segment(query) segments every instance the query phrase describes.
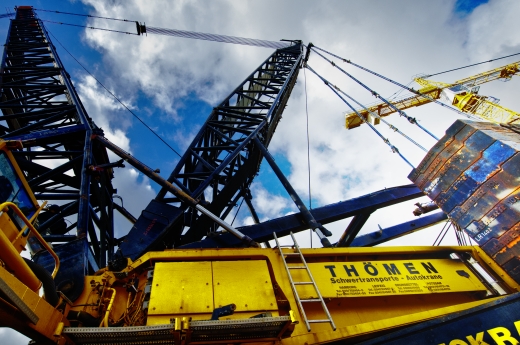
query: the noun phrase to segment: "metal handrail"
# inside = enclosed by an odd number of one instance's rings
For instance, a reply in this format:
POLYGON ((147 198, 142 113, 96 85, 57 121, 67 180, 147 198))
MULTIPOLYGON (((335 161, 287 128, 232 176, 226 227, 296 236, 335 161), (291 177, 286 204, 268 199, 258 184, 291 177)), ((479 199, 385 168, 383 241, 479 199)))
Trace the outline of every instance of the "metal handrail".
POLYGON ((39 233, 34 227, 33 225, 26 217, 16 204, 11 202, 5 202, 0 205, 0 210, 5 212, 5 208, 11 208, 26 225, 28 228, 38 240, 43 247, 48 251, 53 258, 55 262, 55 266, 52 274, 52 278, 55 278, 60 266, 60 262, 57 255, 49 245, 42 237, 39 233))

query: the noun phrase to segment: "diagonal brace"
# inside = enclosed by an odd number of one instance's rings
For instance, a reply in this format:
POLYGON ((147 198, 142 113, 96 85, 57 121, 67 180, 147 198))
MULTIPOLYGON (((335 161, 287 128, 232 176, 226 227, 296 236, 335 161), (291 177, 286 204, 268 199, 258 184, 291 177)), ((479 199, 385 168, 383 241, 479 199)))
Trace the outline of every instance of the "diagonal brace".
POLYGON ((331 233, 315 220, 315 219, 309 211, 287 179, 275 162, 272 156, 258 138, 257 136, 253 136, 253 140, 255 144, 260 150, 265 158, 292 199, 300 211, 306 224, 314 231, 315 231, 324 247, 331 247, 330 241, 325 237, 331 235, 331 233))

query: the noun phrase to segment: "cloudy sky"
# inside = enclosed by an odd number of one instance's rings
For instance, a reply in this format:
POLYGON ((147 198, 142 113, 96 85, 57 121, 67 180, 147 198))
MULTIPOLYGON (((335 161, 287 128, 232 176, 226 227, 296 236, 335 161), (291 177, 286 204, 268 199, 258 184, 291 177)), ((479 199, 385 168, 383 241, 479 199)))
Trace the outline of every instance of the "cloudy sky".
MULTIPOLYGON (((221 1, 107 1, 99 0, 69 1, 24 1, 3 0, 4 7, 12 9, 17 5, 31 5, 38 9, 54 10, 141 21, 150 26, 271 40, 297 39, 314 44, 405 84, 411 83, 414 75, 434 73, 519 52, 520 40, 514 29, 520 8, 520 2, 512 0, 362 1, 253 0, 221 1)), ((142 36, 126 35, 45 23, 89 114, 105 132, 106 136, 153 168, 160 168, 163 177, 167 177, 177 163, 179 157, 156 138, 112 97, 68 55, 63 46, 97 78, 181 154, 199 130, 210 111, 264 60, 273 52, 269 49, 154 35, 142 36)), ((349 109, 312 73, 302 71, 269 149, 303 200, 313 208, 367 194, 381 189, 411 183, 407 178, 411 168, 395 154, 366 125, 348 132, 344 127, 344 115, 349 109), (307 159, 307 125, 309 129, 310 165, 307 159), (307 123, 305 85, 307 89, 308 117, 307 123)), ((252 188, 254 204, 263 221, 296 211, 293 204, 265 162, 252 188)), ((158 190, 157 186, 129 167, 116 171, 115 185, 126 206, 136 217, 158 190)), ((427 105, 406 111, 439 138, 455 119, 457 114, 436 105, 427 105)), ((375 102, 375 98, 314 54, 308 63, 322 75, 364 104, 375 102)), ((377 223, 384 228, 413 218, 414 201, 376 212, 365 225, 363 232, 377 231, 377 223)), ((40 19, 135 32, 135 24, 56 14, 39 11, 40 19)), ((520 103, 514 91, 520 85, 517 79, 507 83, 495 82, 481 86, 480 93, 500 98, 503 106, 518 110, 520 103)), ((342 67, 387 98, 405 94, 396 87, 343 63, 342 67)), ((416 166, 424 153, 379 125, 378 129, 416 166)), ((516 61, 511 58, 460 71, 437 76, 436 80, 448 82, 516 61)), ((428 148, 436 142, 396 115, 388 118, 394 125, 428 148)), ((431 245, 439 231, 438 227, 409 237, 396 243, 431 245)), ((348 224, 349 219, 326 226, 335 234, 330 240, 334 243, 348 224)), ((233 225, 249 224, 252 220, 246 212, 240 211, 233 225)), ((4 41, 10 20, 0 18, 0 41, 4 41)), ((129 230, 131 224, 118 220, 119 235, 129 230)), ((309 232, 299 235, 300 244, 309 245, 309 232)), ((8 342, 25 344, 25 339, 8 342)), ((454 243, 452 236, 445 243, 454 243)))

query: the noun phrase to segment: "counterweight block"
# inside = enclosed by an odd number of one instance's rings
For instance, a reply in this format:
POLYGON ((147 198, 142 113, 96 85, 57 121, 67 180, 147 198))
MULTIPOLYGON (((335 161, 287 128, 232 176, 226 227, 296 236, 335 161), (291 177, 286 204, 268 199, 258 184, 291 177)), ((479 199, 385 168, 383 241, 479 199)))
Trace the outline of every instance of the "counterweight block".
POLYGON ((422 190, 462 229, 516 281, 520 283, 520 246, 519 242, 520 226, 520 133, 496 124, 463 120, 457 120, 446 132, 445 136, 429 151, 417 168, 412 171, 408 177, 422 190))

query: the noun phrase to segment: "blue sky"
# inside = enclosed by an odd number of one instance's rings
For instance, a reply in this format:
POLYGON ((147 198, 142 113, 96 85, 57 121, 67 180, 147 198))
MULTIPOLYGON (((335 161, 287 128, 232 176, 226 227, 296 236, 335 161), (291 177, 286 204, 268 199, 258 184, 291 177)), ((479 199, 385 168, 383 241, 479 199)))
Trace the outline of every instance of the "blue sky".
MULTIPOLYGON (((16 5, 31 5, 37 8, 138 20, 152 26, 273 40, 284 38, 298 39, 315 44, 406 84, 418 73, 433 73, 509 54, 520 52, 520 40, 511 28, 517 24, 514 14, 520 12, 520 3, 514 0, 465 1, 461 0, 417 1, 274 1, 161 1, 152 2, 87 0, 81 1, 26 1, 22 3, 4 0, 2 8, 12 8, 16 5)), ((229 93, 273 51, 268 49, 151 35, 140 37, 69 27, 48 23, 47 28, 73 55, 175 149, 182 153, 214 106, 229 93)), ((349 109, 307 71, 312 203, 314 207, 340 201, 388 187, 411 183, 405 178, 411 169, 394 154, 365 126, 348 132, 344 128, 344 114, 349 109)), ((178 156, 157 139, 95 83, 55 40, 60 57, 71 76, 89 114, 111 139, 153 168, 160 168, 162 176, 167 177, 177 162, 178 156)), ((270 147, 278 163, 304 201, 309 198, 304 82, 305 75, 301 74, 270 147)), ((296 209, 264 162, 260 175, 252 188, 255 206, 262 220, 278 217, 296 209)), ((118 169, 115 182, 128 207, 136 217, 155 194, 156 186, 132 169, 118 169)), ((450 112, 435 106, 426 106, 408 111, 439 137, 456 117, 450 112)), ((366 223, 365 232, 411 220, 412 202, 393 209, 379 211, 366 223)), ((375 102, 374 98, 333 71, 331 67, 315 56, 311 56, 310 65, 363 103, 375 102)), ((520 85, 514 80, 508 83, 491 83, 481 87, 481 93, 498 96, 506 107, 520 109, 515 90, 520 85)), ((134 25, 39 12, 42 19, 134 31, 134 25)), ((380 130, 416 165, 422 159, 423 154, 379 125, 380 130)), ((384 95, 392 95, 397 88, 346 66, 347 70, 384 95)), ((450 74, 437 76, 436 80, 448 82, 507 63, 513 59, 450 74)), ((390 117, 392 123, 428 147, 434 143, 402 119, 390 117)), ((439 231, 424 232, 407 240, 406 244, 431 244, 439 231)), ((334 234, 332 241, 341 235, 349 220, 328 226, 334 234)), ((244 206, 234 225, 251 223, 244 206)), ((0 18, 0 41, 4 42, 9 20, 0 18)), ((128 223, 120 220, 121 233, 129 229, 128 223)), ((308 232, 299 239, 302 245, 308 245, 308 232)))
MULTIPOLYGON (((97 15, 142 21, 154 26, 276 40, 283 38, 299 38, 338 52, 401 82, 407 83, 414 74, 435 72, 514 52, 515 46, 508 37, 493 41, 495 49, 486 49, 478 42, 482 39, 479 27, 486 24, 481 9, 492 5, 500 11, 508 1, 460 0, 443 0, 434 4, 424 1, 386 7, 387 16, 367 26, 361 19, 364 12, 380 13, 381 3, 369 2, 365 5, 349 2, 328 1, 328 6, 319 7, 311 3, 298 9, 296 18, 291 1, 283 2, 266 27, 262 16, 250 17, 251 2, 244 2, 240 5, 225 0, 208 3, 197 1, 145 6, 133 1, 107 3, 96 0, 78 1, 25 1, 37 9, 97 15), (345 23, 352 25, 356 34, 345 36, 339 29, 345 23), (431 18, 420 19, 428 12, 431 18), (379 57, 384 49, 384 59, 379 57)), ((114 93, 178 152, 182 153, 209 114, 212 108, 271 53, 270 49, 249 47, 160 36, 137 37, 54 24, 46 22, 61 59, 72 78, 90 115, 111 139, 153 168, 159 168, 166 178, 178 161, 178 156, 161 142, 99 86, 69 55, 62 46, 72 53, 89 71, 114 93)), ((279 130, 270 148, 277 161, 307 204, 309 172, 311 176, 312 203, 314 207, 364 194, 389 186, 407 183, 406 177, 409 168, 365 127, 347 133, 342 128, 342 114, 349 109, 332 96, 315 77, 308 73, 311 153, 311 172, 308 168, 303 86, 305 82, 302 72, 279 130), (341 153, 355 152, 361 156, 346 159, 341 153), (377 154, 374 158, 366 159, 368 147, 377 154), (388 164, 392 167, 390 176, 384 172, 389 169, 388 164)), ((263 164, 253 189, 273 202, 259 199, 259 212, 265 220, 296 210, 267 164, 263 164)), ((158 188, 137 172, 119 170, 115 181, 123 181, 119 189, 123 192, 135 183, 143 196, 142 201, 124 200, 136 216, 158 188)), ((40 19, 129 31, 135 31, 134 23, 123 23, 38 11, 40 19)), ((448 113, 435 122, 428 118, 422 119, 439 137, 454 118, 448 113)), ((383 94, 396 92, 396 88, 362 74, 361 78, 383 94)), ((423 156, 398 139, 390 139, 402 145, 401 150, 412 162, 418 163, 423 156)), ((331 71, 321 60, 311 56, 310 63, 327 73, 331 71)), ((347 90, 358 93, 360 102, 374 102, 372 98, 347 85, 347 90)), ((0 21, 0 40, 4 40, 8 25, 8 18, 0 21)), ((247 213, 241 213, 237 220, 239 225, 249 222, 247 213)), ((420 134, 416 134, 425 147, 433 144, 420 134)), ((4 2, 6 8, 12 8, 18 3, 8 0, 4 2)), ((335 74, 329 75, 332 81, 344 82, 335 74)), ((402 131, 414 131, 405 126, 402 131)))
POLYGON ((463 16, 465 16, 469 14, 476 8, 480 5, 488 2, 488 0, 457 0, 455 4, 455 6, 454 11, 459 14, 463 16))
MULTIPOLYGON (((89 113, 109 137, 121 139, 117 143, 155 169, 159 168, 166 178, 178 161, 178 156, 162 143, 109 95, 71 58, 62 45, 76 57, 89 71, 114 93, 178 152, 182 153, 214 106, 272 52, 268 48, 238 47, 233 45, 168 37, 138 37, 46 23, 60 55, 78 90, 89 113)), ((379 26, 369 25, 372 31, 364 30, 348 37, 349 46, 337 34, 341 16, 335 13, 335 7, 342 6, 352 14, 346 17, 359 29, 364 5, 332 1, 325 7, 302 6, 298 12, 302 19, 293 19, 291 1, 284 2, 267 27, 260 18, 247 20, 248 1, 239 6, 226 1, 215 1, 205 8, 200 1, 174 3, 162 7, 169 11, 160 11, 161 5, 144 7, 134 2, 114 2, 110 5, 96 0, 79 1, 25 1, 36 8, 138 20, 155 26, 276 40, 280 38, 300 38, 345 52, 345 56, 360 59, 366 65, 406 83, 413 74, 434 72, 485 59, 487 51, 477 44, 476 25, 482 25, 482 21, 473 20, 481 8, 490 4, 484 0, 446 0, 433 4, 422 1, 395 10, 389 7, 388 25, 383 18, 379 26), (414 23, 421 25, 420 17, 425 13, 432 13, 430 29, 416 30, 423 46, 413 41, 413 33, 404 31, 414 23), (375 59, 380 52, 378 48, 385 36, 395 39, 403 45, 392 44, 384 59, 375 59), (423 40, 435 36, 433 40, 423 40)), ((406 166, 394 156, 365 128, 351 133, 353 143, 369 139, 371 146, 386 153, 365 168, 377 173, 373 178, 355 158, 355 166, 345 164, 325 170, 322 157, 315 157, 311 165, 313 207, 355 196, 389 185, 391 181, 381 182, 383 158, 401 169, 399 183, 406 183, 406 166), (342 180, 341 185, 331 181, 342 180)), ((301 116, 294 122, 282 121, 281 139, 276 136, 271 149, 279 164, 306 202, 309 198, 305 119, 301 117, 304 101, 302 85, 305 81, 301 75, 288 108, 289 118, 294 118, 291 108, 301 116), (292 135, 296 136, 292 142, 286 142, 292 135)), ((308 75, 310 119, 321 123, 322 111, 335 112, 336 127, 342 127, 341 113, 349 109, 336 99, 333 111, 320 108, 320 97, 328 91, 312 75, 308 75)), ((134 31, 134 24, 91 19, 39 11, 38 15, 45 20, 134 31)), ((326 140, 332 130, 310 125, 311 151, 326 157, 331 151, 339 165, 342 148, 326 140)), ((267 165, 263 164, 255 188, 275 196, 277 200, 287 199, 286 194, 267 165)), ((158 188, 138 174, 131 174, 133 179, 150 198, 158 188)), ((265 217, 270 218, 295 210, 291 202, 280 202, 278 212, 265 211, 265 217)), ((505 37, 491 57, 515 50, 505 37)), ((378 91, 393 93, 396 89, 364 75, 378 91)), ((0 21, 0 40, 4 40, 8 25, 8 18, 0 21)), ((422 153, 407 152, 407 143, 402 151, 417 163, 422 153)), ((453 118, 448 117, 437 130, 438 137, 453 118)), ((133 203, 132 212, 139 214, 143 203, 133 203)), ((367 8, 381 9, 381 3, 368 3, 367 8)), ((370 96, 360 95, 360 102, 373 102, 370 96)), ((3 5, 11 9, 18 3, 8 0, 3 5)), ((313 58, 310 62, 326 69, 322 62, 313 58)), ((491 1, 497 9, 505 1, 491 1)), ((243 214, 241 222, 247 222, 247 214, 243 214)), ((423 145, 428 146, 432 143, 424 140, 423 145)))

